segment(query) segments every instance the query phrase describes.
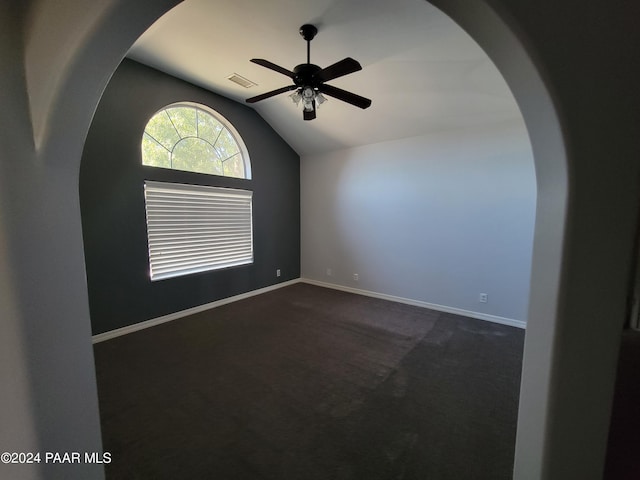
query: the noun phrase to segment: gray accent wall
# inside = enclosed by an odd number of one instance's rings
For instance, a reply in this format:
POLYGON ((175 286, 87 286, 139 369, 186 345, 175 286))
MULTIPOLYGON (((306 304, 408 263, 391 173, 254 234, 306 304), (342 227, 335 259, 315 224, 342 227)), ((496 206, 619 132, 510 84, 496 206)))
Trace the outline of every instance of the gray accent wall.
POLYGON ((527 313, 536 202, 536 183, 532 151, 524 123, 515 121, 509 124, 491 126, 480 129, 451 131, 344 150, 301 158, 301 198, 302 276, 310 279, 384 294, 509 320, 526 321, 527 313), (480 293, 488 294, 488 303, 479 302, 480 293))
POLYGON ((91 319, 93 334, 101 333, 296 278, 300 276, 300 209, 299 156, 250 108, 130 60, 126 59, 115 72, 97 108, 84 148, 80 174, 80 196, 91 319), (239 188, 253 191, 254 264, 151 282, 149 275, 143 184, 145 180, 151 180, 239 188), (146 122, 159 110, 169 104, 182 101, 199 103, 209 106, 231 122, 245 142, 251 160, 252 180, 229 178, 143 166, 141 160, 140 145, 146 122), (276 269, 281 269, 281 276, 276 278, 276 269))

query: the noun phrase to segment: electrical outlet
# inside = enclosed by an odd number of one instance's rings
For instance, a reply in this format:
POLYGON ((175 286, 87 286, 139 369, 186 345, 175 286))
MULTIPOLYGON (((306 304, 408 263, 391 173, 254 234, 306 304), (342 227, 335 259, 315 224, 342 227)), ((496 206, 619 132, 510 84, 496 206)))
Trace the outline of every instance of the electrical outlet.
POLYGON ((359 281, 359 274, 355 273, 353 275, 353 280, 355 281, 359 281))
POLYGON ((327 268, 326 271, 326 275, 328 276, 332 276, 333 274, 333 273, 331 268, 327 268))
POLYGON ((482 303, 487 303, 488 301, 488 294, 484 293, 480 293, 479 296, 479 302, 482 303))
POLYGON ((276 271, 276 276, 279 277, 281 276, 281 271, 282 270, 278 269, 276 271))

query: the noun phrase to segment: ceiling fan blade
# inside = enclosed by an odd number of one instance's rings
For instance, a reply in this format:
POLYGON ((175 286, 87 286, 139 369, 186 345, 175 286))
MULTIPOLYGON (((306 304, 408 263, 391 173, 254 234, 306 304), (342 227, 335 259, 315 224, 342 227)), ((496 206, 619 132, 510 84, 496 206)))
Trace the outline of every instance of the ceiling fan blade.
POLYGON ((248 103, 254 103, 271 97, 282 93, 296 89, 298 87, 295 85, 289 85, 291 86, 282 87, 278 89, 256 96, 250 98, 245 100, 248 103))
POLYGON ((358 107, 364 109, 368 108, 372 102, 371 100, 353 93, 331 86, 332 85, 321 84, 318 88, 321 92, 340 100, 358 107))
POLYGON ((250 59, 251 62, 270 69, 287 76, 293 79, 295 75, 292 71, 279 66, 267 60, 263 59, 250 59))
POLYGON ((303 119, 306 120, 312 120, 316 118, 316 108, 315 99, 313 102, 313 109, 314 110, 310 111, 303 110, 303 119))
POLYGON ((318 72, 314 77, 320 81, 325 82, 357 71, 362 70, 361 64, 352 58, 348 57, 327 67, 318 72))

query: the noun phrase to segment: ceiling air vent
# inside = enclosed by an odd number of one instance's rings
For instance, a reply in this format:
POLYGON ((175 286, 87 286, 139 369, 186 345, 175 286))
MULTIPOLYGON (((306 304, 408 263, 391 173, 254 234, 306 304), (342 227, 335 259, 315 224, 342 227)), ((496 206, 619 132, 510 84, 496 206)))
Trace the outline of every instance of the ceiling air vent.
POLYGON ((249 88, 257 85, 256 83, 236 73, 234 73, 229 76, 226 78, 233 82, 245 88, 249 88))

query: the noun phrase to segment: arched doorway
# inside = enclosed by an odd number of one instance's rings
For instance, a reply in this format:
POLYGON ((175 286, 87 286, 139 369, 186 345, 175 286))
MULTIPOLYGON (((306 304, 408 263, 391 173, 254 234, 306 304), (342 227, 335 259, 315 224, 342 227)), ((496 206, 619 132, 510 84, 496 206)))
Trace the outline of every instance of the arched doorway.
MULTIPOLYGON (((447 0, 432 2, 464 27, 492 58, 512 88, 528 127, 534 152, 538 182, 538 200, 529 321, 526 344, 516 458, 515 478, 549 478, 567 469, 581 451, 584 455, 578 471, 597 475, 606 437, 608 402, 604 401, 583 428, 575 429, 588 407, 598 400, 610 398, 611 376, 617 345, 614 326, 593 329, 576 339, 576 347, 572 347, 567 337, 578 333, 579 292, 570 285, 580 285, 578 264, 586 255, 578 252, 576 236, 567 239, 566 222, 573 193, 567 188, 579 180, 587 184, 595 183, 592 179, 568 174, 566 147, 566 121, 563 125, 556 111, 548 87, 554 85, 545 71, 546 86, 540 71, 554 59, 539 56, 534 63, 523 41, 514 35, 520 25, 528 24, 535 7, 521 7, 507 23, 508 11, 503 17, 482 0, 472 4, 447 0), (570 415, 570 405, 586 393, 589 386, 595 386, 595 397, 578 405, 576 415, 570 415), (574 365, 581 352, 593 355, 585 365, 574 365), (586 451, 572 446, 578 438, 590 446, 586 451), (596 349, 589 349, 598 337, 603 341, 596 349), (571 245, 575 254, 566 254, 571 245)), ((26 47, 26 70, 38 161, 54 171, 63 170, 66 174, 57 187, 41 194, 40 203, 56 200, 62 188, 76 192, 50 208, 50 213, 70 217, 50 231, 53 238, 71 238, 75 251, 65 253, 61 263, 44 263, 61 272, 66 271, 71 279, 68 293, 73 294, 85 307, 62 309, 55 319, 70 327, 69 320, 62 319, 66 309, 88 318, 86 286, 83 277, 80 218, 77 209, 77 175, 82 147, 91 116, 109 77, 130 45, 146 27, 175 3, 141 2, 132 7, 122 0, 104 1, 101 9, 86 13, 72 0, 65 3, 70 13, 51 26, 49 14, 55 1, 41 1, 34 10, 26 47), (65 44, 64 54, 51 55, 51 49, 65 44), (78 24, 90 26, 85 31, 78 31, 78 24), (47 78, 46 71, 61 73, 47 78)), ((94 376, 90 362, 89 338, 64 336, 64 327, 57 336, 69 350, 82 350, 81 366, 69 376, 72 391, 75 384, 90 385, 94 376)), ((46 405, 35 412, 43 421, 55 418, 54 427, 61 422, 79 423, 68 412, 75 404, 70 400, 65 406, 52 411, 46 405)), ((35 375, 56 377, 56 359, 60 357, 53 346, 48 346, 52 365, 43 366, 35 375)), ((603 283, 609 278, 621 282, 624 252, 605 273, 603 283)), ((620 317, 620 293, 611 290, 604 299, 614 317, 620 317)), ((94 413, 93 420, 85 432, 87 438, 99 438, 94 413)), ((624 216, 619 232, 624 238, 631 224, 631 214, 624 216)), ((629 142, 623 152, 626 162, 637 150, 637 145, 629 142)), ((48 384, 35 389, 35 397, 56 391, 48 384)), ((616 244, 607 235, 608 248, 627 248, 626 239, 616 244)), ((584 232, 584 223, 575 222, 573 235, 584 232)), ((62 447, 67 439, 53 435, 62 447)), ((602 196, 617 189, 609 186, 602 196)), ((587 326, 599 326, 594 318, 587 326)), ((37 332, 36 339, 47 332, 37 332)))

